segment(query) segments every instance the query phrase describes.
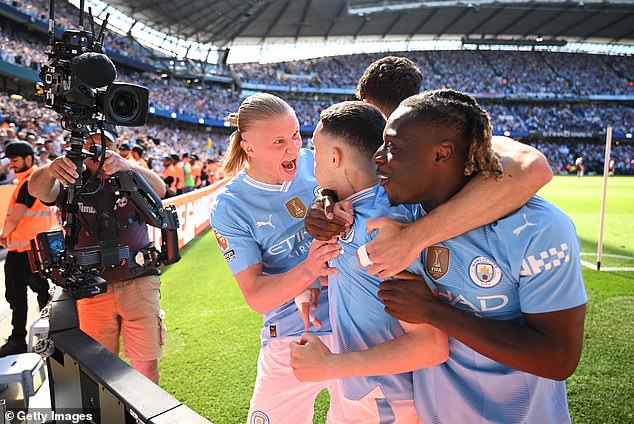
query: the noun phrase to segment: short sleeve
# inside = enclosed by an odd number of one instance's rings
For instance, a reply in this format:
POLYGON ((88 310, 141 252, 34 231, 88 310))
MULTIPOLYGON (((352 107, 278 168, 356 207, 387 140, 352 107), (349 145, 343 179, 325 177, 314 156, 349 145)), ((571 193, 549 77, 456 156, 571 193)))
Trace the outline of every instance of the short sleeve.
POLYGON ((227 202, 220 195, 212 209, 211 218, 211 223, 217 242, 232 273, 234 275, 252 266, 262 262, 262 256, 260 248, 257 242, 252 235, 248 223, 241 214, 237 214, 238 207, 228 208, 227 202), (235 212, 230 213, 227 209, 231 209, 235 212))
POLYGON ((37 199, 28 193, 28 181, 21 186, 16 199, 16 203, 22 204, 26 206, 27 208, 31 208, 37 199))
POLYGON ((562 216, 555 219, 534 234, 527 246, 522 262, 519 279, 519 296, 522 313, 545 313, 573 308, 586 303, 587 299, 582 273, 579 244, 574 226, 568 217, 562 216))

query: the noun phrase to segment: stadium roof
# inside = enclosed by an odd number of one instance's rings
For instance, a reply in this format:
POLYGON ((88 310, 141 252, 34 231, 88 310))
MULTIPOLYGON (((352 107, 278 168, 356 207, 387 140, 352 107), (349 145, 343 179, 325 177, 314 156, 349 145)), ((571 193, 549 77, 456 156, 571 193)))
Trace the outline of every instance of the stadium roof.
POLYGON ((236 44, 254 44, 278 40, 292 43, 302 39, 329 40, 339 38, 355 39, 368 37, 382 39, 408 39, 457 37, 519 38, 526 39, 540 37, 562 38, 573 41, 594 41, 612 43, 634 44, 634 0, 613 1, 609 0, 552 0, 548 1, 488 0, 454 1, 352 0, 106 0, 107 4, 123 12, 141 23, 170 35, 205 44, 220 46, 236 44))

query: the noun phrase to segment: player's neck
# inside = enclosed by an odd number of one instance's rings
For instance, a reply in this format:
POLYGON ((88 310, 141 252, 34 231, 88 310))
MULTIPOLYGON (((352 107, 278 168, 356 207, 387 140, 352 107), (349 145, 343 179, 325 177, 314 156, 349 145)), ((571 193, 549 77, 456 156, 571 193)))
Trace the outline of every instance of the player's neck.
POLYGON ((378 178, 375 173, 357 168, 349 167, 344 167, 341 178, 337 178, 340 182, 337 192, 339 199, 345 199, 356 193, 368 188, 372 187, 377 184, 378 178))
POLYGON ((446 174, 437 179, 442 183, 434 185, 430 192, 426 194, 426 199, 420 202, 425 211, 429 212, 441 204, 446 202, 461 190, 466 185, 470 178, 460 174, 452 173, 449 175, 446 174))

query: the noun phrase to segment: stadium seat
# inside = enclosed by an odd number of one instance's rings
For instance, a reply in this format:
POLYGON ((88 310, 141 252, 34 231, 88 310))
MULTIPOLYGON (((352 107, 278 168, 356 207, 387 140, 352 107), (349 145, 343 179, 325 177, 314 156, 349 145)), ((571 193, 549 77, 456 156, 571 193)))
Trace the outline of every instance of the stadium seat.
POLYGON ((29 332, 28 341, 27 352, 33 352, 33 348, 35 344, 34 340, 36 336, 39 340, 40 339, 48 335, 49 327, 49 320, 40 318, 34 322, 31 326, 29 332))
POLYGON ((0 359, 0 385, 17 382, 21 385, 23 396, 24 406, 28 409, 29 398, 34 395, 46 378, 45 370, 43 364, 42 358, 38 354, 32 353, 23 353, 25 354, 10 355, 0 359), (37 374, 39 378, 33 379, 37 374))

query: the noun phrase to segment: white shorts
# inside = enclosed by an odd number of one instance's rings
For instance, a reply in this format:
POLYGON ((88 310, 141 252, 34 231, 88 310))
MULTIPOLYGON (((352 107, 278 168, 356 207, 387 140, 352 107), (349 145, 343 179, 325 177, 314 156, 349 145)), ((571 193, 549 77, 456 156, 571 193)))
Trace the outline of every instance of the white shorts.
POLYGON ((375 390, 359 400, 352 400, 348 399, 343 396, 343 383, 338 379, 338 393, 341 395, 337 398, 331 397, 331 409, 337 410, 339 415, 337 423, 358 424, 421 424, 415 409, 413 400, 407 400, 389 401, 385 398, 381 389, 377 387, 375 390), (334 404, 336 401, 339 405, 334 404))
MULTIPOLYGON (((290 342, 299 342, 300 337, 283 337, 278 339, 270 340, 260 351, 258 361, 257 375, 253 395, 251 400, 247 424, 313 424, 314 403, 317 396, 324 388, 328 390, 332 399, 339 398, 337 380, 330 380, 319 382, 302 382, 296 379, 290 365, 290 342)), ((328 414, 327 423, 337 423, 336 417, 339 412, 331 405, 328 414)), ((323 342, 331 349, 333 345, 333 335, 319 336, 323 342)))

